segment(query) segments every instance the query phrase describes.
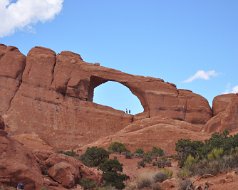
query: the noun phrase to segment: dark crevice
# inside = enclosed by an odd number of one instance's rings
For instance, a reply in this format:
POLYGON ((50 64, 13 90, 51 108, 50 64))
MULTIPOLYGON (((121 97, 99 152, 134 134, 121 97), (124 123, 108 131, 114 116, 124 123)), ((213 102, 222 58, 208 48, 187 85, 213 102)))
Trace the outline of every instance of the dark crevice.
POLYGON ((10 109, 12 104, 12 102, 16 95, 22 83, 22 79, 23 73, 26 67, 26 58, 24 61, 24 64, 22 68, 17 74, 17 78, 16 79, 18 80, 18 84, 14 92, 14 94, 11 98, 9 102, 9 105, 6 111, 7 113, 10 109))
POLYGON ((56 57, 55 55, 55 57, 54 64, 52 70, 51 69, 52 79, 50 84, 51 86, 54 80, 54 76, 56 64, 56 59, 57 61, 56 57))

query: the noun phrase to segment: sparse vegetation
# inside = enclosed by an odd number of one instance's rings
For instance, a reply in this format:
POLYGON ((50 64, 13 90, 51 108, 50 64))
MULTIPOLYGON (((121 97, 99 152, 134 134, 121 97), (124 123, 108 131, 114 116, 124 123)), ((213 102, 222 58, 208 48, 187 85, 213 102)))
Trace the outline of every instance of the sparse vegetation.
POLYGON ((157 147, 153 147, 151 151, 151 154, 153 157, 157 157, 165 155, 164 154, 164 150, 160 149, 162 148, 157 147))
POLYGON ((121 189, 125 188, 125 186, 124 181, 128 179, 128 176, 122 173, 123 169, 122 165, 118 160, 114 159, 115 160, 107 160, 100 165, 99 170, 100 168, 103 172, 103 179, 105 183, 105 185, 110 185, 116 188, 117 189, 121 189))
POLYGON ((153 163, 153 165, 159 167, 157 168, 171 167, 171 162, 168 158, 164 157, 163 157, 161 158, 160 158, 156 161, 153 163))
POLYGON ((180 190, 184 190, 193 189, 193 185, 191 181, 192 180, 186 179, 181 181, 180 180, 179 189, 180 190))
POLYGON ((96 147, 89 147, 91 148, 87 148, 86 152, 82 155, 81 156, 80 158, 83 163, 87 166, 94 167, 96 167, 103 163, 108 159, 109 159, 109 152, 102 148, 96 147))
POLYGON ((149 188, 152 186, 152 180, 151 179, 147 177, 145 177, 141 178, 138 182, 137 187, 138 189, 149 188))
POLYGON ((186 139, 179 140, 176 144, 176 149, 178 157, 180 167, 183 167, 179 173, 179 177, 186 177, 194 175, 198 175, 211 174, 215 175, 220 172, 229 170, 230 169, 238 167, 237 158, 238 160, 238 134, 231 136, 227 136, 229 135, 227 131, 222 132, 224 133, 214 133, 209 139, 204 142, 198 141, 193 141, 186 139))
POLYGON ((112 143, 111 143, 108 149, 110 152, 119 153, 121 154, 122 152, 126 152, 129 150, 127 150, 125 145, 122 143, 118 142, 114 142, 112 143))
POLYGON ((96 188, 97 185, 96 182, 90 179, 82 178, 84 179, 80 179, 79 182, 79 184, 86 190, 90 190, 96 188))
POLYGON ((79 155, 73 150, 69 150, 71 151, 62 151, 61 153, 66 155, 68 156, 75 157, 79 155))
POLYGON ((137 148, 135 152, 134 152, 137 157, 143 157, 144 153, 144 150, 142 148, 138 148, 138 150, 137 148))
POLYGON ((160 183, 166 180, 167 178, 168 180, 168 177, 165 173, 159 172, 156 174, 155 174, 154 178, 153 178, 155 182, 160 182, 160 183))

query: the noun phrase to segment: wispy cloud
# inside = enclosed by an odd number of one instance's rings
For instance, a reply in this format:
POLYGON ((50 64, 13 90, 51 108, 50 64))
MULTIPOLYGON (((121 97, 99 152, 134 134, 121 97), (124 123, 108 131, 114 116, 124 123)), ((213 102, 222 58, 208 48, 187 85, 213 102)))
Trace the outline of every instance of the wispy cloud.
POLYGON ((223 92, 223 94, 234 93, 238 93, 238 85, 231 87, 231 86, 229 83, 225 92, 223 92))
POLYGON ((2 37, 7 36, 12 34, 17 30, 26 28, 38 22, 45 22, 52 19, 61 11, 63 4, 63 0, 19 0, 15 1, 11 0, 0 0, 0 37, 2 37))
POLYGON ((196 73, 184 81, 183 82, 187 83, 194 82, 192 81, 200 79, 203 80, 208 80, 213 77, 217 76, 219 74, 214 70, 206 71, 202 70, 198 70, 196 73))

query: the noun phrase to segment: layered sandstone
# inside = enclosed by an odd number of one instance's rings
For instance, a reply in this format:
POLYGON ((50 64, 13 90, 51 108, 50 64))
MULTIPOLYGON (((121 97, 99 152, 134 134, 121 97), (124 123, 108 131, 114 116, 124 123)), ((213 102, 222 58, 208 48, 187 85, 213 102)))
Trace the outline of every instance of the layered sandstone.
POLYGON ((224 95, 220 95, 214 98, 213 103, 213 111, 214 117, 213 117, 206 123, 205 127, 205 131, 210 132, 218 132, 226 130, 233 131, 237 130, 238 126, 238 94, 226 94, 224 95))
POLYGON ((41 47, 35 47, 25 56, 19 52, 17 48, 0 45, 0 113, 9 127, 8 130, 10 134, 19 135, 23 133, 28 134, 37 134, 40 138, 50 145, 59 149, 75 147, 79 145, 84 145, 102 137, 114 134, 135 121, 145 118, 149 118, 158 117, 179 120, 198 125, 207 123, 212 117, 212 111, 206 99, 190 91, 177 89, 175 85, 156 78, 137 76, 124 73, 116 70, 103 67, 96 64, 91 64, 82 60, 81 56, 72 52, 65 51, 58 54, 49 49, 41 47), (93 103, 94 88, 108 81, 115 81, 129 88, 133 94, 137 96, 144 108, 144 112, 135 116, 126 114, 122 111, 116 110, 109 107, 93 103))

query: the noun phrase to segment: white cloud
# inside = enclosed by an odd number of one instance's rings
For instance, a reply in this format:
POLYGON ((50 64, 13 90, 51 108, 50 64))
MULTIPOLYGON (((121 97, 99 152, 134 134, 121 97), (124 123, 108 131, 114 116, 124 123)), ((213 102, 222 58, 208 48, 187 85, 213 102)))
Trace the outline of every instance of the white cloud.
POLYGON ((233 87, 231 87, 230 83, 229 85, 225 91, 226 92, 221 93, 223 94, 236 93, 238 93, 238 85, 237 85, 233 87))
POLYGON ((184 81, 185 83, 189 83, 194 81, 195 80, 200 79, 204 80, 208 80, 212 77, 214 77, 218 75, 218 74, 217 72, 213 70, 207 71, 202 70, 198 70, 195 74, 184 81))
POLYGON ((235 85, 232 89, 231 93, 238 93, 238 84, 236 87, 235 85))
POLYGON ((2 37, 13 34, 17 29, 23 29, 30 26, 35 23, 40 22, 45 22, 52 19, 61 11, 63 4, 63 0, 19 0, 15 1, 9 0, 0 0, 0 37, 2 37))

